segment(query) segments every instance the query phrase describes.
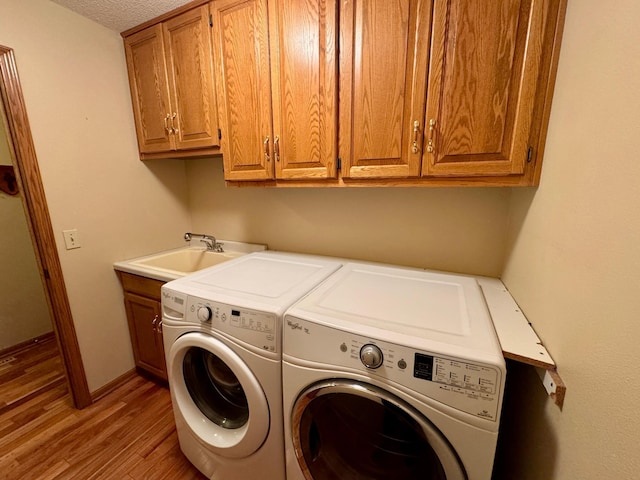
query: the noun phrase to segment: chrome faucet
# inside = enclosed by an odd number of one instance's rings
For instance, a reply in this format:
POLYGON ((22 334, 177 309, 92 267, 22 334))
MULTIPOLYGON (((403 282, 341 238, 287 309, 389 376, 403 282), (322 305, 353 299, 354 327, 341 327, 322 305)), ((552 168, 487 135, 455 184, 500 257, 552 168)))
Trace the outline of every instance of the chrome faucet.
POLYGON ((200 237, 201 242, 205 243, 207 251, 211 251, 220 253, 224 252, 223 247, 222 249, 223 244, 218 242, 214 236, 210 235, 187 232, 184 236, 184 241, 191 241, 193 236, 200 237))

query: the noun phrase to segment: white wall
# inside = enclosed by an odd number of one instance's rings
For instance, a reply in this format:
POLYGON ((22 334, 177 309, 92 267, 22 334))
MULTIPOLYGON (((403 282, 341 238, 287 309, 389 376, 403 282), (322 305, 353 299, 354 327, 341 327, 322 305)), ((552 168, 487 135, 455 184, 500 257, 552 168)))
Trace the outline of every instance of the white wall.
POLYGON ((186 193, 184 162, 173 160, 142 163, 138 159, 122 39, 118 34, 46 0, 0 0, 0 44, 13 48, 21 81, 46 195, 90 390, 95 390, 132 368, 133 360, 120 285, 111 265, 115 261, 181 245, 183 234, 190 224, 186 193), (82 248, 68 251, 63 248, 62 229, 78 228, 82 248))
MULTIPOLYGON (((52 331, 53 329, 37 264, 21 196, 11 196, 0 191, 0 293, 0 350, 16 345, 52 331)), ((2 117, 2 108, 0 104, 0 165, 13 165, 8 143, 7 135, 2 117)))
POLYGON ((638 344, 640 337, 640 158, 638 146, 640 128, 640 2, 633 0, 606 2, 594 0, 569 1, 541 184, 538 190, 514 190, 509 235, 509 248, 503 279, 555 359, 568 389, 563 412, 541 396, 542 388, 535 375, 518 379, 517 410, 511 419, 516 428, 510 440, 510 478, 543 480, 554 479, 631 479, 640 476, 640 456, 637 449, 640 438, 640 380, 638 344))

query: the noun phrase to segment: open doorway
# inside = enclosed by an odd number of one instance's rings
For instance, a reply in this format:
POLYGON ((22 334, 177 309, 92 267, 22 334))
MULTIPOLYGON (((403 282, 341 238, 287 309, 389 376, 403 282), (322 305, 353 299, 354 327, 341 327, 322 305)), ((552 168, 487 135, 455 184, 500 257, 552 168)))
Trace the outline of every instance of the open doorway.
POLYGON ((3 106, 0 102, 0 226, 0 263, 2 267, 0 277, 0 382, 0 412, 13 408, 42 391, 64 383, 65 377, 60 354, 53 331, 53 326, 30 233, 29 225, 15 173, 15 168, 7 131, 3 106))
POLYGON ((43 188, 14 56, 12 49, 0 45, 0 93, 4 114, 3 122, 6 126, 7 143, 13 162, 13 173, 15 177, 15 188, 20 192, 35 255, 35 259, 40 275, 57 345, 61 356, 62 364, 74 405, 78 408, 82 408, 92 403, 81 358, 65 286, 43 188))

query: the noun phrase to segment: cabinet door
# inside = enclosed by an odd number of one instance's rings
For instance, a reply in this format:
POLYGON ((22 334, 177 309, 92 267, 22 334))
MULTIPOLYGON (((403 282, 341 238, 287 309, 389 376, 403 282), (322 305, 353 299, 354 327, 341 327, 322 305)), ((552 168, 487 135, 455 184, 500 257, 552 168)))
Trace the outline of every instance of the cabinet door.
POLYGON ((528 153, 528 144, 541 59, 542 43, 549 8, 546 0, 505 0, 490 2, 481 2, 470 0, 435 0, 426 120, 427 128, 422 174, 450 176, 522 174, 528 153))
POLYGON ((426 75, 429 52, 430 2, 426 0, 345 0, 341 2, 340 91, 340 155, 343 159, 343 177, 408 177, 420 175, 422 133, 426 91, 426 75))
POLYGON ((274 178, 273 143, 267 4, 267 0, 219 0, 212 3, 214 37, 213 41, 218 97, 218 105, 222 128, 222 146, 226 180, 261 180, 274 178))
POLYGON ((308 179, 331 178, 336 176, 337 144, 337 31, 337 9, 336 0, 278 0, 270 2, 270 18, 274 136, 274 152, 277 178, 288 179, 308 179))
POLYGON ((169 124, 170 101, 166 73, 164 47, 162 36, 162 29, 161 25, 155 25, 128 37, 124 39, 125 49, 139 149, 141 153, 150 153, 168 151, 172 146, 169 124))
POLYGON ((163 23, 164 42, 167 55, 168 75, 172 103, 171 123, 175 137, 175 148, 179 150, 219 146, 217 109, 213 78, 213 63, 211 37, 211 27, 209 21, 209 6, 205 5, 182 14, 163 23))
POLYGON ((150 372, 163 379, 167 379, 166 365, 161 327, 161 315, 160 302, 148 298, 125 292, 124 296, 126 309, 136 366, 150 372))

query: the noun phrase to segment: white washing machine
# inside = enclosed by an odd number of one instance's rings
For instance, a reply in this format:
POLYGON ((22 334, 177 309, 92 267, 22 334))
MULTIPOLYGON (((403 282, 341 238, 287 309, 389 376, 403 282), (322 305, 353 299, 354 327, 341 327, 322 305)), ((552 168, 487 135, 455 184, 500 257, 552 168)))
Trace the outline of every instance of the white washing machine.
POLYGON ((504 360, 482 292, 474 278, 426 271, 365 264, 348 263, 312 292, 288 310, 284 319, 283 354, 283 391, 287 479, 414 480, 489 480, 491 476, 497 440, 506 371, 504 360))
POLYGON ((187 458, 209 478, 219 480, 251 480, 257 478, 285 480, 285 469, 282 406, 281 357, 282 315, 287 308, 341 266, 339 262, 318 257, 270 252, 261 252, 244 256, 165 284, 162 289, 163 334, 170 390, 180 447, 187 458))

